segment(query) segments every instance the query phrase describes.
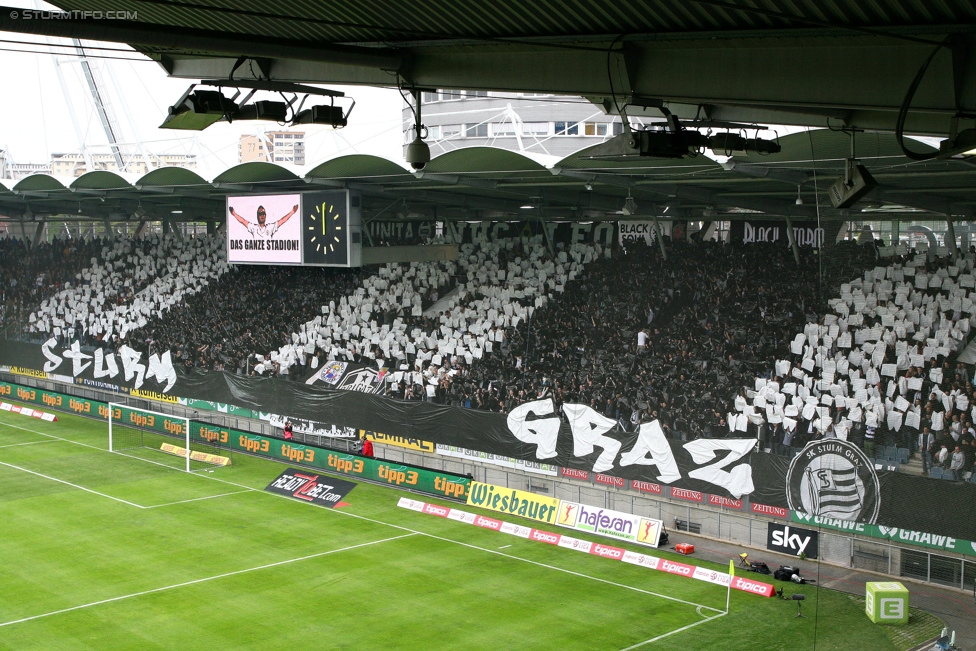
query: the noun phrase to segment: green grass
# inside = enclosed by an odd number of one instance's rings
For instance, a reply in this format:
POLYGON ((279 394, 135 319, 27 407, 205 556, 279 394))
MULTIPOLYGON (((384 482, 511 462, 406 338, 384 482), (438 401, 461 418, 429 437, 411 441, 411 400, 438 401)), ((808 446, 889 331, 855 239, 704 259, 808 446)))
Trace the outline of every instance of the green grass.
POLYGON ((724 617, 725 589, 398 508, 399 490, 360 483, 345 499, 351 506, 338 510, 324 509, 262 491, 286 466, 238 453, 231 467, 192 475, 170 468, 161 452, 133 458, 107 452, 107 425, 65 414, 54 424, 0 411, 0 649, 209 649, 496 649, 621 650, 667 634, 640 649, 811 649, 842 649, 903 650, 938 633, 942 622, 914 610, 911 626, 897 630, 869 623, 858 600, 829 590, 792 586, 806 593, 805 619, 794 619, 795 603, 733 593, 731 613, 724 617))

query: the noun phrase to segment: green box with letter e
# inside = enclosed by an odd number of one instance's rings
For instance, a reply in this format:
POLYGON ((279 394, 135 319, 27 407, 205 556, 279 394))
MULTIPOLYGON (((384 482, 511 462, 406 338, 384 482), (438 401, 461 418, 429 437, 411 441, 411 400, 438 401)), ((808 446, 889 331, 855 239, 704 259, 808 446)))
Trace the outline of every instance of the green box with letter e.
POLYGON ((873 623, 893 624, 907 624, 909 616, 909 591, 901 582, 866 582, 866 613, 873 623))

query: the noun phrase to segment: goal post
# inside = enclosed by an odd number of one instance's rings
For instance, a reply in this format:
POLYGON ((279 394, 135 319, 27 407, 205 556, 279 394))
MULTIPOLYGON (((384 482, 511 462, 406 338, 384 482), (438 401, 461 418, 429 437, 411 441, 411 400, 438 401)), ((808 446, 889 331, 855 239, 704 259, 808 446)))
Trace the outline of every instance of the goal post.
POLYGON ((188 472, 220 465, 229 465, 230 461, 227 451, 219 449, 213 442, 193 441, 191 421, 187 418, 116 403, 109 403, 108 434, 109 451, 123 453, 179 468, 188 472))

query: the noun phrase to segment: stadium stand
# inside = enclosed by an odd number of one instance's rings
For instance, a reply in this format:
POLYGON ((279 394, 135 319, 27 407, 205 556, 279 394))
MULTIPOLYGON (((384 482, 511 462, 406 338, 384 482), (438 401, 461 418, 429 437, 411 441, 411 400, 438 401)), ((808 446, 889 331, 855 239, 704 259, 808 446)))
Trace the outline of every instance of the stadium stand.
POLYGON ((236 266, 173 309, 165 319, 153 319, 135 333, 135 347, 149 354, 171 350, 175 361, 186 367, 226 371, 239 374, 280 373, 282 369, 269 362, 256 370, 255 351, 266 351, 292 342, 291 333, 320 311, 321 305, 340 300, 363 285, 360 271, 300 267, 236 266))
POLYGON ((129 333, 146 325, 151 318, 162 319, 165 313, 227 270, 226 261, 222 259, 222 238, 216 236, 180 239, 173 235, 164 236, 151 235, 140 239, 118 238, 106 243, 90 260, 90 266, 80 271, 56 293, 43 301, 28 317, 30 332, 50 334, 64 340, 80 339, 84 342, 103 341, 116 345, 127 340, 129 333))
MULTIPOLYGON (((605 252, 599 245, 576 244, 551 256, 540 238, 462 245, 458 261, 383 266, 349 297, 322 307, 322 313, 292 333, 292 342, 259 359, 259 366, 276 365, 283 371, 296 365, 305 373, 318 367, 321 362, 336 360, 364 361, 392 369, 387 396, 447 402, 451 395, 460 405, 464 394, 453 378, 468 379, 473 366, 480 365, 480 361, 508 354, 505 333, 528 321, 537 308, 542 308, 591 262, 605 252), (424 312, 446 290, 450 290, 433 314, 424 312)), ((482 393, 482 405, 487 406, 487 393, 482 393)))
POLYGON ((0 238, 0 330, 9 327, 14 328, 22 335, 28 315, 45 299, 67 287, 84 268, 90 264, 90 260, 104 246, 101 239, 66 239, 56 238, 49 243, 42 243, 29 250, 20 239, 0 238))
MULTIPOLYGON (((885 258, 889 264, 864 271, 863 277, 840 286, 840 297, 828 301, 831 311, 816 323, 808 323, 789 345, 790 356, 776 361, 774 379, 757 378, 754 388, 736 400, 737 414, 729 414, 730 429, 745 431, 749 423, 782 425, 772 443, 781 447, 801 445, 812 437, 853 437, 873 454, 880 444, 897 449, 910 448, 922 428, 927 427, 935 434, 937 447, 945 443, 950 451, 957 445, 971 446, 970 423, 976 416, 969 374, 963 365, 948 361, 957 355, 967 338, 975 318, 973 256, 955 260, 931 258, 923 252, 910 257, 889 249, 885 258)), ((898 463, 902 455, 885 450, 883 460, 898 463)))
POLYGON ((154 236, 136 240, 54 242, 29 251, 13 239, 0 241, 5 254, 0 265, 4 324, 28 317, 32 333, 110 346, 125 342, 148 355, 169 350, 182 367, 304 379, 327 361, 346 360, 386 368, 386 396, 506 412, 523 402, 540 399, 588 404, 629 430, 655 418, 674 439, 754 435, 762 449, 790 456, 812 438, 839 436, 854 441, 885 467, 898 468, 918 452, 918 432, 927 426, 934 435, 935 450, 948 446, 944 470, 962 478, 972 470, 976 451, 976 403, 971 366, 954 362, 974 325, 974 253, 953 261, 929 252, 841 243, 819 252, 803 248, 798 268, 788 248, 762 244, 740 246, 711 242, 667 242, 667 259, 654 247, 637 244, 614 250, 579 243, 550 253, 540 238, 463 245, 456 262, 390 264, 367 271, 255 266, 227 267, 220 237, 186 239, 154 236))

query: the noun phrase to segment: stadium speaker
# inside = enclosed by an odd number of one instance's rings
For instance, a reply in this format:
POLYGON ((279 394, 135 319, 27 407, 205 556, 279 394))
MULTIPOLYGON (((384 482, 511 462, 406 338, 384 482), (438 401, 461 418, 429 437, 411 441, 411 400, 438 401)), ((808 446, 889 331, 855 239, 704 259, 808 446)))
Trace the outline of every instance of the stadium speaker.
POLYGON ((828 192, 833 207, 839 209, 851 207, 876 187, 877 183, 864 166, 860 165, 855 165, 849 160, 848 170, 844 177, 840 178, 829 187, 828 192))

